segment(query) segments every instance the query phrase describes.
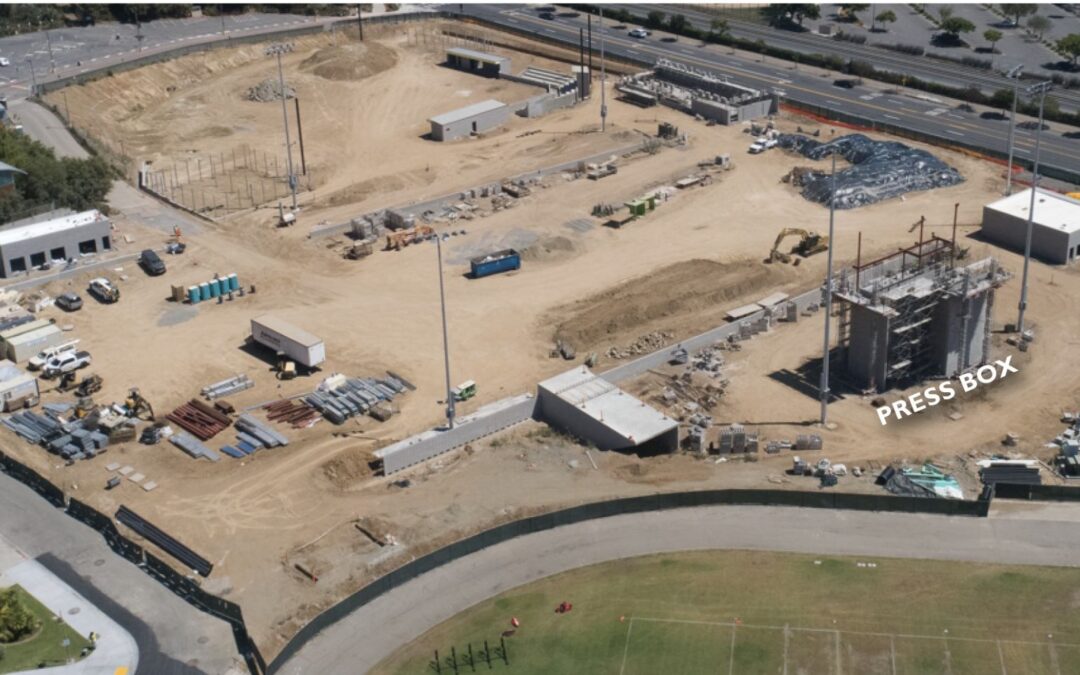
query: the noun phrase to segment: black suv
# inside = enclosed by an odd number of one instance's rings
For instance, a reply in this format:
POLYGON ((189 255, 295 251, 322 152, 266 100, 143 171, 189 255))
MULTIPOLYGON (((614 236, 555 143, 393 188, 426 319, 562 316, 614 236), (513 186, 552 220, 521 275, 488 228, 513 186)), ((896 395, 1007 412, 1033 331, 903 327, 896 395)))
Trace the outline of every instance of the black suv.
POLYGON ((156 276, 166 273, 166 268, 165 264, 161 259, 153 250, 148 249, 142 251, 139 258, 139 263, 147 273, 152 276, 156 276))

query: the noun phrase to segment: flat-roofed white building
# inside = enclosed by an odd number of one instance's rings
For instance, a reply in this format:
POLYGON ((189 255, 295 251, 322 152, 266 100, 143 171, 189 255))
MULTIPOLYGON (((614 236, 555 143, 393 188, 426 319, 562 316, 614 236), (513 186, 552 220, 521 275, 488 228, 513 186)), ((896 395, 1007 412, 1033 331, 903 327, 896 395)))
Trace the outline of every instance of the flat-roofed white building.
MULTIPOLYGON (((1080 256, 1080 201, 1055 192, 1039 189, 1036 195, 1032 231, 1032 255, 1047 262, 1062 264, 1068 263, 1080 256)), ((992 242, 1023 253, 1025 245, 1027 223, 1032 192, 1030 188, 984 206, 981 235, 992 242)))
POLYGON ((431 132, 432 139, 438 141, 447 141, 494 129, 505 124, 509 118, 510 108, 505 103, 490 99, 430 118, 431 132))
POLYGON ((0 229, 0 277, 7 277, 39 267, 48 262, 66 260, 81 255, 91 254, 109 250, 112 246, 110 221, 96 209, 79 213, 69 213, 45 220, 17 221, 0 229))
POLYGON ((539 383, 535 417, 602 450, 621 450, 646 455, 674 452, 678 446, 678 425, 676 421, 593 373, 587 367, 579 367, 539 383))

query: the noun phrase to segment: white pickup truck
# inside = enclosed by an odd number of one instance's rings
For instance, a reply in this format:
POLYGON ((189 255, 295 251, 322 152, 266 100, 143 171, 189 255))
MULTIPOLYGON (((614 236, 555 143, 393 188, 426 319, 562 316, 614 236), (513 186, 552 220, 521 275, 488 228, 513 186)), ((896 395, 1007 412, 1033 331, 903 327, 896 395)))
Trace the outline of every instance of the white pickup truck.
POLYGON ((774 147, 777 145, 777 140, 765 137, 760 137, 749 147, 748 152, 751 154, 758 154, 774 147))
POLYGON ((51 347, 47 348, 29 360, 28 364, 29 370, 39 370, 43 368, 49 360, 66 352, 74 351, 80 340, 72 340, 72 341, 51 347))
POLYGON ((53 357, 47 361, 43 369, 43 374, 46 378, 50 378, 86 367, 91 364, 91 355, 85 351, 69 351, 53 357))

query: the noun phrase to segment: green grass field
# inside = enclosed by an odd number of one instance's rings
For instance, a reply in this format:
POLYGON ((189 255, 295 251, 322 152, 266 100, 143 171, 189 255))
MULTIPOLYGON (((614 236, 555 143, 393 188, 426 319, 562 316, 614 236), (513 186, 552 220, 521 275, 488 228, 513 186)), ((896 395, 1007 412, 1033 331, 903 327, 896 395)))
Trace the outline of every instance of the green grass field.
POLYGON ((458 673, 473 673, 467 655, 471 644, 477 672, 506 672, 520 675, 585 674, 635 675, 762 674, 894 675, 950 673, 954 675, 1074 675, 1080 670, 1080 570, 895 559, 859 559, 736 551, 694 552, 646 557, 595 566, 548 578, 485 601, 400 649, 372 672, 382 675, 454 674, 450 648, 456 650, 458 673), (496 649, 513 616, 522 624, 506 641, 507 665, 496 649), (559 614, 553 610, 564 600, 574 604, 571 613, 559 614), (485 639, 491 649, 491 667, 483 656, 485 639), (435 667, 434 650, 440 652, 439 670, 435 667))
POLYGON ((89 641, 65 623, 56 621, 54 615, 35 598, 19 586, 15 586, 16 591, 26 605, 41 623, 41 627, 34 635, 14 644, 0 644, 2 655, 0 659, 0 674, 37 669, 40 664, 55 666, 64 664, 67 656, 78 659, 82 648, 89 646, 89 641), (70 640, 70 646, 65 649, 61 644, 65 638, 70 640))

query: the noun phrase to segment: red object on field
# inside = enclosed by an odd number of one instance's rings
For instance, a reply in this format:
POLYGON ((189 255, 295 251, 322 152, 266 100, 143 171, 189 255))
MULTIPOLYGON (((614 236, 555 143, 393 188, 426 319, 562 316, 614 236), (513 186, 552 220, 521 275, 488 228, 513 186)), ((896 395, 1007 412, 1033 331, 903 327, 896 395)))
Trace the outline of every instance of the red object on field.
POLYGON ((568 612, 572 610, 572 604, 568 602, 564 601, 556 608, 555 612, 560 614, 568 612))
POLYGON ((516 628, 520 626, 520 622, 516 617, 512 617, 511 622, 510 622, 513 627, 516 628))

